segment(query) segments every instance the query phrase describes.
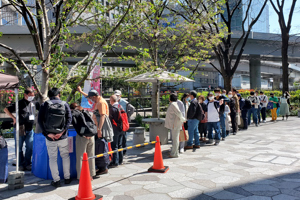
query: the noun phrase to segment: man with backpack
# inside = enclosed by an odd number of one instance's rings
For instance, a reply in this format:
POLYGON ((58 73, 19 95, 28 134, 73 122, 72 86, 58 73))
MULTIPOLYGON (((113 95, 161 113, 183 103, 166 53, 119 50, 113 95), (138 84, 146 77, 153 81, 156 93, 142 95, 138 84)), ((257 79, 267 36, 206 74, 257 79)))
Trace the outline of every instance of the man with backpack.
MULTIPOLYGON (((72 112, 72 123, 77 133, 76 138, 76 163, 77 179, 79 180, 80 178, 82 162, 82 157, 85 152, 88 154, 88 157, 93 157, 95 154, 95 139, 94 137, 97 133, 97 127, 88 111, 83 109, 83 108, 76 103, 71 103, 70 108, 72 112)), ((95 166, 95 159, 89 159, 89 166, 91 179, 96 175, 95 166)))
MULTIPOLYGON (((124 109, 119 106, 118 99, 116 95, 112 95, 110 98, 110 102, 111 106, 109 108, 109 118, 110 118, 114 133, 113 140, 112 144, 111 142, 111 147, 113 151, 122 148, 123 130, 123 125, 121 115, 121 109, 124 109)), ((113 154, 113 157, 110 167, 116 167, 121 164, 123 163, 123 152, 121 151, 113 154)))
POLYGON ((219 101, 216 101, 212 92, 209 92, 208 96, 209 100, 208 104, 207 105, 207 125, 208 135, 209 141, 205 144, 213 144, 213 139, 216 139, 215 140, 215 144, 213 145, 219 145, 221 139, 220 126, 220 120, 219 113, 220 107, 223 103, 223 99, 219 101), (213 138, 213 128, 215 131, 215 137, 213 138))
POLYGON ((204 113, 201 106, 198 102, 196 98, 197 96, 197 92, 193 90, 190 93, 190 98, 191 100, 190 105, 187 112, 188 128, 189 139, 185 148, 186 149, 192 149, 194 148, 199 149, 200 147, 199 132, 198 127, 199 121, 201 121, 204 117, 204 113), (194 147, 193 144, 193 143, 195 143, 194 147), (202 110, 202 114, 201 112, 202 110))
POLYGON ((59 148, 60 155, 62 159, 63 163, 64 180, 65 184, 71 184, 70 171, 70 161, 68 139, 68 129, 72 121, 72 117, 70 108, 68 104, 60 99, 60 92, 58 88, 53 88, 47 92, 50 100, 43 103, 40 109, 38 120, 39 126, 41 127, 43 135, 46 137, 46 144, 48 152, 49 160, 49 164, 53 180, 50 184, 55 187, 60 187, 60 179, 57 162, 57 154, 59 148))
POLYGON ((250 126, 251 122, 251 113, 253 116, 253 120, 255 124, 256 127, 258 127, 258 123, 257 114, 258 107, 260 103, 259 98, 256 96, 255 95, 254 91, 251 91, 249 96, 248 99, 251 103, 251 108, 248 113, 248 126, 250 126))
MULTIPOLYGON (((116 90, 115 89, 114 94, 117 96, 119 104, 123 109, 127 115, 127 118, 129 122, 131 121, 130 118, 134 112, 135 111, 135 107, 127 101, 126 100, 122 98, 122 92, 120 90, 116 90)), ((125 132, 123 133, 122 144, 122 148, 126 148, 127 146, 127 133, 125 132)), ((126 152, 126 151, 124 151, 123 153, 125 156, 126 152)))

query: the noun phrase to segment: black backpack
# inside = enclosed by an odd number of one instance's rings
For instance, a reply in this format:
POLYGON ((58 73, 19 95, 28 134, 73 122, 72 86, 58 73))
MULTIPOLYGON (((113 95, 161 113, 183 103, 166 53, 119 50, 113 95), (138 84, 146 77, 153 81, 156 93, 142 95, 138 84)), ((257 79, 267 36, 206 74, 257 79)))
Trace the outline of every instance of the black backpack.
POLYGON ((63 101, 59 103, 53 103, 52 101, 48 100, 47 103, 48 106, 46 111, 44 124, 45 130, 48 133, 54 133, 54 134, 63 132, 66 120, 66 111, 65 106, 66 102, 63 101))
POLYGON ((204 112, 200 103, 198 101, 197 105, 198 103, 196 110, 196 114, 195 114, 197 119, 200 121, 204 119, 205 117, 205 116, 204 112))
POLYGON ((88 111, 84 110, 80 111, 81 110, 75 110, 72 112, 77 112, 77 114, 72 115, 73 123, 72 123, 77 133, 81 136, 91 137, 96 135, 97 133, 97 127, 88 111))
POLYGON ((244 109, 248 110, 252 108, 252 105, 250 100, 246 98, 245 100, 245 104, 243 108, 244 109))

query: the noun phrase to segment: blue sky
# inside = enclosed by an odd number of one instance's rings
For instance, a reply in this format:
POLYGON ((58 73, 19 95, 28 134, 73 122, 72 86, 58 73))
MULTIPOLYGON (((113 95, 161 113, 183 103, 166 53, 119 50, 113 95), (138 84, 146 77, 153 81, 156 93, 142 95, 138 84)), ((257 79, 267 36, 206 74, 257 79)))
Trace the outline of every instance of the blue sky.
MULTIPOLYGON (((300 0, 297 0, 296 6, 293 17, 292 23, 291 34, 299 34, 300 36, 300 0)), ((278 21, 278 17, 273 8, 271 4, 269 2, 269 14, 270 32, 273 33, 280 33, 280 29, 278 21)), ((284 0, 285 2, 284 10, 285 12, 285 17, 286 21, 288 20, 288 16, 292 2, 292 0, 284 0)), ((272 0, 275 2, 276 2, 276 0, 272 0)))

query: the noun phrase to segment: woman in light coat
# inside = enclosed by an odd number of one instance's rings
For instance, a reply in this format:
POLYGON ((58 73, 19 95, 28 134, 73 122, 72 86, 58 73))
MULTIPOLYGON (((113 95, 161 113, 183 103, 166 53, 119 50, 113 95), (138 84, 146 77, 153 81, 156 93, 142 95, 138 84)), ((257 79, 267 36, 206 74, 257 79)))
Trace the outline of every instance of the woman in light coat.
POLYGON ((283 119, 282 119, 283 121, 285 116, 287 121, 288 117, 290 114, 288 102, 289 97, 290 99, 290 94, 287 92, 286 92, 281 96, 279 101, 280 103, 280 115, 282 115, 283 119))
POLYGON ((177 158, 179 153, 178 148, 179 150, 179 138, 180 130, 182 129, 182 125, 186 120, 183 116, 178 106, 177 101, 177 94, 174 94, 174 93, 170 95, 170 104, 167 110, 165 122, 165 126, 166 128, 171 130, 173 142, 171 152, 169 156, 169 157, 173 158, 177 158))

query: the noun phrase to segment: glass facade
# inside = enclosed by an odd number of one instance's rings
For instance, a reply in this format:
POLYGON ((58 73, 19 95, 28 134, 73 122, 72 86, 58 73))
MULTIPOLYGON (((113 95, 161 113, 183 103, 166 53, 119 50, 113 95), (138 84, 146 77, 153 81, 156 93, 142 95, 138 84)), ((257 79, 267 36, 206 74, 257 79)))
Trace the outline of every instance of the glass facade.
MULTIPOLYGON (((231 31, 242 31, 242 22, 245 17, 246 12, 249 2, 249 0, 243 0, 241 4, 239 6, 234 13, 231 23, 231 31)), ((269 8, 267 4, 256 24, 253 26, 252 31, 255 32, 269 33, 269 8)), ((252 4, 249 10, 249 13, 245 22, 245 26, 244 27, 246 31, 247 31, 250 24, 252 20, 253 19, 257 16, 264 2, 263 0, 254 0, 256 1, 252 1, 252 4)), ((233 10, 234 6, 235 8, 239 1, 240 0, 229 0, 230 11, 231 10, 233 10)), ((224 7, 224 15, 226 19, 228 19, 228 15, 226 7, 224 7)))

